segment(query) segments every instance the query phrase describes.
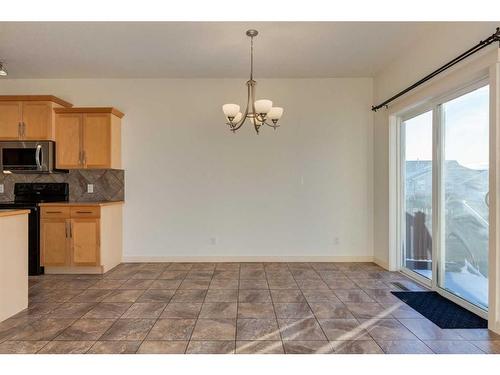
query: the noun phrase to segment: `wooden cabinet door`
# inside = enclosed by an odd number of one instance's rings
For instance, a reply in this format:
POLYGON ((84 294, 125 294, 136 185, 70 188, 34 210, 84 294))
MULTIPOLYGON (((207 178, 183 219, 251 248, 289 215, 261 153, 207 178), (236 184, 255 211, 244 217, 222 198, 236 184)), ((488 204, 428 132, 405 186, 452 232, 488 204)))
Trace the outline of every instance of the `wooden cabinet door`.
POLYGON ((77 169, 82 167, 82 126, 83 118, 81 114, 57 114, 55 123, 56 155, 56 167, 62 169, 77 169))
POLYGON ((0 102, 0 140, 18 140, 20 137, 20 124, 22 120, 22 114, 21 116, 22 107, 22 103, 14 101, 7 101, 3 102, 0 102))
POLYGON ((111 119, 110 114, 89 113, 83 115, 83 138, 84 164, 86 168, 96 169, 103 168, 111 168, 111 119))
POLYGON ((51 102, 39 102, 23 102, 22 107, 22 120, 24 125, 22 135, 24 140, 49 140, 53 137, 52 130, 52 122, 53 110, 51 102))
POLYGON ((62 266, 69 265, 69 255, 68 251, 69 243, 68 239, 69 223, 66 219, 41 219, 41 243, 42 265, 47 266, 62 266))
POLYGON ((100 244, 99 219, 71 219, 72 258, 72 264, 76 266, 98 266, 100 261, 100 244))

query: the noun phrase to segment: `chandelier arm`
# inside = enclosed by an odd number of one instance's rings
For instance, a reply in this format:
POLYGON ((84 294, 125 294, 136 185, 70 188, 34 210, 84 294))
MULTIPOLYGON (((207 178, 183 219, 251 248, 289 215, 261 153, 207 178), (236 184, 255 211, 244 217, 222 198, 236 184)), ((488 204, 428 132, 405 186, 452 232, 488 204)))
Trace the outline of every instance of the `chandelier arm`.
POLYGON ((265 122, 265 121, 267 117, 265 116, 261 116, 261 115, 256 113, 257 120, 260 122, 265 122))
POLYGON ((232 125, 230 124, 229 124, 231 127, 230 131, 231 130, 234 132, 241 128, 242 126, 245 122, 247 118, 248 114, 249 105, 249 101, 251 89, 251 85, 247 85, 247 105, 244 114, 242 115, 242 119, 237 123, 232 125))
POLYGON ((269 127, 276 128, 280 126, 281 125, 270 124, 264 121, 263 123, 269 126, 269 127))
POLYGON ((231 126, 231 130, 234 132, 242 127, 247 118, 248 112, 248 105, 246 110, 244 114, 243 114, 242 118, 238 123, 234 124, 226 123, 231 126))
POLYGON ((256 113, 255 106, 255 89, 253 85, 251 91, 250 89, 251 101, 251 105, 253 117, 252 116, 252 121, 254 125, 255 131, 256 129, 257 134, 259 133, 259 129, 261 125, 257 125, 257 121, 262 122, 258 120, 258 114, 256 113))

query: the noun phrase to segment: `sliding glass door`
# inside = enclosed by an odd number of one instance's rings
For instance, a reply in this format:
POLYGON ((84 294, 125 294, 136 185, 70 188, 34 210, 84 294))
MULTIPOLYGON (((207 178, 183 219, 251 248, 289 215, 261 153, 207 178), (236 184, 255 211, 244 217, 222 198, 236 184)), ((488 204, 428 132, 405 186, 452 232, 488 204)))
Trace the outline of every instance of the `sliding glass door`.
POLYGON ((403 267, 429 279, 432 279, 432 196, 432 138, 433 131, 432 124, 432 110, 406 119, 402 123, 401 127, 402 145, 402 162, 403 203, 402 222, 403 267))
POLYGON ((402 117, 400 128, 400 215, 400 236, 402 247, 402 267, 403 271, 425 283, 445 296, 469 308, 487 310, 488 306, 488 253, 489 209, 488 205, 489 185, 489 86, 476 87, 427 107, 427 111, 402 117))
POLYGON ((442 236, 439 286, 459 297, 483 308, 488 308, 488 241, 489 219, 488 199, 489 183, 489 100, 488 85, 442 104, 442 126, 444 158, 442 162, 442 183, 443 188, 442 201, 442 236))

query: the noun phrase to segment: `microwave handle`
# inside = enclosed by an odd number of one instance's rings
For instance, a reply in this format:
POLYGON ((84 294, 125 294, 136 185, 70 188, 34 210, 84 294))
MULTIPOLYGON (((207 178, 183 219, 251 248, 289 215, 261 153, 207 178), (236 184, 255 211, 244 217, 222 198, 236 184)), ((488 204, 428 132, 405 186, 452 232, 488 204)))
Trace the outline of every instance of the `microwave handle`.
POLYGON ((40 155, 42 147, 39 143, 36 147, 35 160, 36 158, 37 169, 40 170, 42 169, 42 166, 40 160, 40 155))

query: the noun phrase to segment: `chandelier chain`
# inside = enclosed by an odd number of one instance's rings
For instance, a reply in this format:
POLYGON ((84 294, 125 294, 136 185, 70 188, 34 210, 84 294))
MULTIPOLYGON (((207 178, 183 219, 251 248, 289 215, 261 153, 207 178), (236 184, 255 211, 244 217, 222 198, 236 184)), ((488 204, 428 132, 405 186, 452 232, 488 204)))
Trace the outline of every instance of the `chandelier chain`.
POLYGON ((253 80, 253 48, 254 50, 253 43, 253 36, 251 36, 251 54, 250 75, 250 80, 253 80))

